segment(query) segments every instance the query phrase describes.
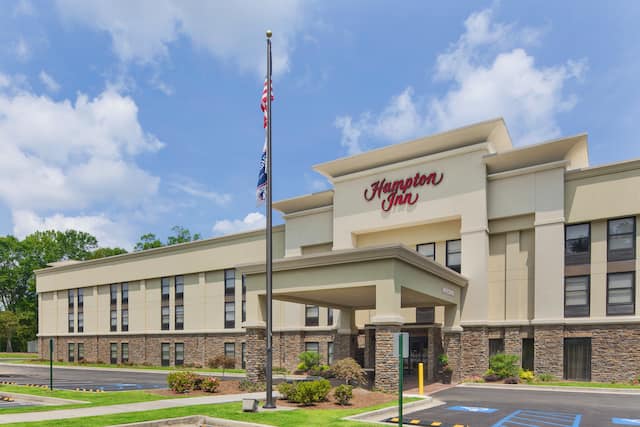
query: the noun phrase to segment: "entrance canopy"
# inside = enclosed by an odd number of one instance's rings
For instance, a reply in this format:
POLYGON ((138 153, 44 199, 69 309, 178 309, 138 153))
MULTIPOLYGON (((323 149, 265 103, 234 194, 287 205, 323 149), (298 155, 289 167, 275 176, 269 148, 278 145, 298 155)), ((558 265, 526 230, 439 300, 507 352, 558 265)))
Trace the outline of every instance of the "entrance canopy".
MULTIPOLYGON (((384 246, 343 250, 280 259, 273 262, 273 298, 297 303, 332 307, 344 310, 375 309, 376 315, 371 322, 381 324, 402 324, 403 320, 400 309, 406 307, 417 307, 441 305, 445 306, 445 326, 451 327, 456 326, 459 320, 459 308, 462 294, 467 285, 467 278, 423 256, 403 245, 388 245, 384 246)), ((261 325, 265 318, 265 264, 237 265, 237 272, 244 274, 247 293, 247 325, 261 325)))

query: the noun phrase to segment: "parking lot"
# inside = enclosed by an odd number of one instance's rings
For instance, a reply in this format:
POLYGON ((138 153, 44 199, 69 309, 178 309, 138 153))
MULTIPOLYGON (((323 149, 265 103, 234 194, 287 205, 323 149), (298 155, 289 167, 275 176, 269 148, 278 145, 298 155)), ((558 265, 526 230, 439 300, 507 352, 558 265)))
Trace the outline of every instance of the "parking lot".
MULTIPOLYGON (((106 391, 118 391, 143 389, 166 388, 166 380, 167 374, 163 373, 142 371, 138 372, 125 372, 116 370, 83 368, 79 369, 73 368, 54 367, 53 378, 53 384, 55 389, 100 389, 106 391)), ((49 385, 49 368, 45 366, 26 366, 6 364, 0 364, 0 381, 14 382, 20 385, 32 384, 49 385)))
POLYGON ((405 424, 432 426, 513 427, 590 427, 613 426, 640 426, 640 394, 612 394, 553 391, 512 390, 464 387, 456 387, 433 394, 434 399, 446 402, 443 405, 405 415, 404 420, 405 424))

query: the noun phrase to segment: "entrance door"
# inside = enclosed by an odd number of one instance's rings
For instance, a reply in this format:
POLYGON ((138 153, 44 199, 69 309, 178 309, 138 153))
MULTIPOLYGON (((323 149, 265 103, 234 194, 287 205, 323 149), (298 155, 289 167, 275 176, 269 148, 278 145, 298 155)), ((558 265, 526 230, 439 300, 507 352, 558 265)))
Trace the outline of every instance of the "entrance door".
POLYGON ((425 371, 426 373, 428 339, 426 335, 418 336, 412 336, 410 331, 409 344, 409 355, 407 364, 409 372, 413 374, 417 374, 418 370, 418 363, 423 363, 425 366, 425 371))
POLYGON ((591 338, 565 338, 564 343, 564 378, 568 380, 589 381, 591 380, 591 338))

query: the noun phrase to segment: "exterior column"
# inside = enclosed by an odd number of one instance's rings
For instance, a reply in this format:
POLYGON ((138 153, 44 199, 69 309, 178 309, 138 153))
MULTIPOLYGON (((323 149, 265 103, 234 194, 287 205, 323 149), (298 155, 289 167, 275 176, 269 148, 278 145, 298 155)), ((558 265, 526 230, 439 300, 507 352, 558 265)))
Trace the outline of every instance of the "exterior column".
POLYGON ((459 382, 462 378, 462 372, 464 368, 462 364, 462 359, 461 355, 462 347, 461 343, 462 341, 462 333, 457 331, 453 331, 451 332, 444 332, 443 337, 443 343, 444 351, 448 358, 449 365, 452 369, 452 382, 459 382))
POLYGON ((510 354, 516 355, 520 358, 520 362, 522 362, 522 340, 520 334, 520 327, 505 327, 504 333, 504 337, 505 353, 510 354))
POLYGON ((551 326, 541 325, 535 327, 534 336, 534 370, 536 374, 551 374, 557 379, 563 379, 564 330, 564 327, 556 325, 551 326))
POLYGON ((338 327, 335 338, 334 345, 334 361, 350 357, 355 358, 356 347, 357 347, 356 341, 358 332, 355 323, 355 312, 351 309, 340 309, 337 313, 337 321, 338 327))
POLYGON ((246 332, 246 378, 252 382, 265 382, 265 365, 266 361, 265 338, 265 327, 247 327, 246 332))
POLYGON ((374 385, 376 389, 385 392, 393 392, 398 390, 399 378, 398 367, 399 359, 393 356, 393 334, 401 331, 401 324, 381 324, 376 326, 375 333, 375 383, 374 385))

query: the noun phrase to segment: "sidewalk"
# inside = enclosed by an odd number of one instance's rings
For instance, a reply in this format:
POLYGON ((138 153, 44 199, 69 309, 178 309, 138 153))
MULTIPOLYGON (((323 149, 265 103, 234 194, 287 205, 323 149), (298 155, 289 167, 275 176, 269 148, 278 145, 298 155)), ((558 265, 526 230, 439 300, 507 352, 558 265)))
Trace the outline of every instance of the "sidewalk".
POLYGON ((586 387, 556 386, 535 386, 523 384, 519 385, 496 384, 482 383, 463 383, 456 386, 458 387, 469 388, 492 389, 515 390, 538 391, 568 392, 573 393, 615 394, 622 395, 640 395, 640 389, 622 388, 608 388, 586 387))
POLYGON ((205 405, 240 401, 245 398, 261 399, 265 399, 265 392, 258 392, 256 393, 249 393, 215 396, 210 396, 176 399, 160 400, 156 401, 93 407, 39 412, 21 413, 0 415, 0 424, 16 423, 21 422, 33 422, 106 415, 134 412, 147 411, 197 405, 205 405))

